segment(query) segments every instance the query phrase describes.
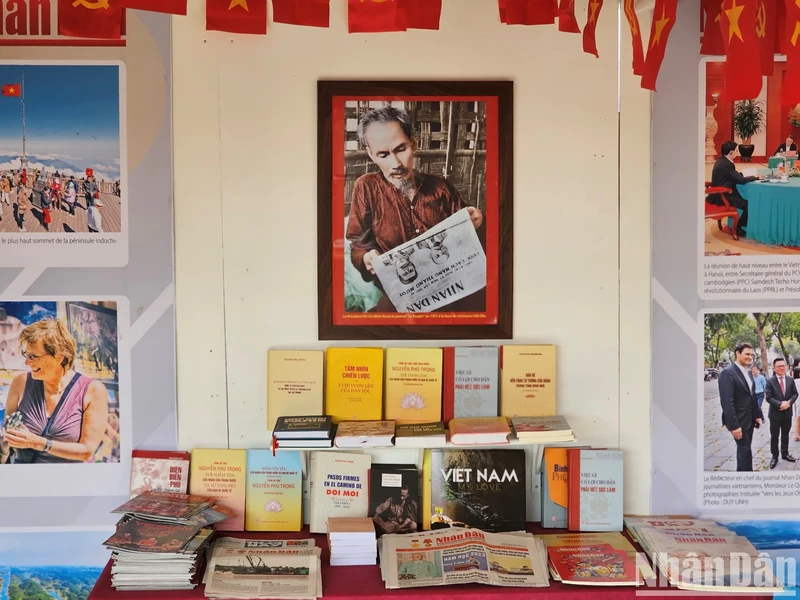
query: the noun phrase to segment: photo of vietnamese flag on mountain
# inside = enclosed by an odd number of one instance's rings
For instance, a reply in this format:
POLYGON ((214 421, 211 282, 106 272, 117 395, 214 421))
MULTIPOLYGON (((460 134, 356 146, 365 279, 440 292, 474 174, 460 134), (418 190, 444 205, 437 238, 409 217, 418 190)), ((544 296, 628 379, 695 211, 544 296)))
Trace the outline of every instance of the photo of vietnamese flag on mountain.
POLYGON ((12 265, 79 266, 115 266, 127 263, 126 223, 128 199, 125 168, 124 65, 114 62, 94 63, 72 62, 18 64, 0 61, 0 247, 12 265))

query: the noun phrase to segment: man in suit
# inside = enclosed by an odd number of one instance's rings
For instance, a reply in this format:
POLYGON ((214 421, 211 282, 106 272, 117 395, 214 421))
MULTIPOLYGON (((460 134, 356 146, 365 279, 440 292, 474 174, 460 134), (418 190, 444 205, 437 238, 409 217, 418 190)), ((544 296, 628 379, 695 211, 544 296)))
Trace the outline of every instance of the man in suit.
POLYGON ((718 383, 719 392, 722 409, 722 423, 731 433, 737 445, 737 471, 752 471, 752 452, 751 448, 753 429, 762 426, 763 414, 756 401, 755 385, 750 368, 754 355, 752 344, 744 342, 735 347, 735 361, 720 372, 718 383))
POLYGON ((788 134, 785 143, 780 144, 774 154, 775 156, 779 155, 788 151, 792 151, 797 152, 797 146, 794 142, 793 134, 788 134))
MULTIPOLYGON (((736 234, 740 237, 745 237, 744 227, 746 227, 748 219, 748 202, 741 195, 737 189, 737 184, 745 184, 760 179, 760 176, 752 176, 746 177, 736 170, 734 159, 738 154, 736 142, 727 141, 722 144, 722 154, 716 161, 712 170, 710 186, 729 188, 732 192, 726 195, 729 203, 734 207, 743 211, 739 220, 736 234)), ((723 202, 719 194, 709 194, 705 200, 713 205, 722 206, 723 202)))
POLYGON ((769 405, 769 412, 772 458, 770 464, 770 470, 776 467, 778 460, 779 436, 781 457, 788 462, 796 462, 796 459, 789 454, 789 434, 792 423, 793 407, 798 397, 798 392, 794 380, 786 374, 787 364, 783 358, 776 358, 773 362, 774 375, 767 382, 765 388, 765 398, 769 405))

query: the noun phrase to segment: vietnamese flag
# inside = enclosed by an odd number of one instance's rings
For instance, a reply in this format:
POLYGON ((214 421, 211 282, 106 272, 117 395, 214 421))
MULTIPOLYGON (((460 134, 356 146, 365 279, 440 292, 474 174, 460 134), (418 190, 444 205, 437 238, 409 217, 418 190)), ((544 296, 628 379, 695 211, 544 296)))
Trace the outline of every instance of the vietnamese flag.
POLYGON ((348 32, 353 33, 368 33, 383 32, 406 31, 407 27, 405 17, 405 12, 402 8, 399 0, 348 0, 348 32))
POLYGON ((400 4, 400 9, 405 13, 406 26, 411 29, 419 29, 438 30, 439 26, 442 7, 442 0, 399 0, 400 4))
POLYGON ((206 0, 206 29, 233 33, 265 35, 267 30, 267 0, 206 0))
POLYGON ((58 34, 63 36, 70 37, 101 39, 121 39, 121 25, 124 12, 120 0, 97 0, 93 3, 84 0, 84 4, 73 0, 58 0, 58 34))
POLYGON ((725 87, 722 95, 726 101, 746 100, 757 98, 762 88, 761 56, 756 28, 756 18, 759 0, 724 0, 722 6, 721 27, 723 42, 726 47, 726 60, 724 73, 725 87))
POLYGON ((642 88, 656 91, 655 85, 664 57, 666 47, 671 30, 675 23, 677 12, 677 0, 656 0, 654 5, 650 36, 641 83, 642 88))
POLYGON ((763 76, 771 76, 774 71, 774 56, 776 47, 777 27, 777 2, 783 0, 758 0, 758 6, 756 18, 756 31, 759 42, 761 70, 763 76))
POLYGON ((272 0, 273 14, 273 22, 318 27, 329 27, 330 8, 329 4, 330 0, 272 0))
POLYGON ((781 97, 781 105, 794 105, 800 103, 800 3, 796 0, 785 0, 786 14, 785 39, 784 43, 786 50, 787 67, 783 81, 781 97))
POLYGON ((632 39, 632 70, 635 75, 641 76, 644 71, 645 62, 643 49, 643 45, 640 26, 635 9, 635 0, 624 0, 624 11, 629 27, 632 39))
POLYGON ((21 97, 21 86, 18 84, 8 84, 2 86, 2 96, 9 97, 21 97))
POLYGON ((562 32, 576 33, 580 33, 580 28, 574 14, 575 9, 574 4, 574 0, 561 0, 558 9, 558 30, 562 32))
POLYGON ((588 7, 589 14, 586 25, 583 31, 583 48, 584 52, 592 54, 599 58, 599 54, 596 45, 596 32, 597 20, 603 5, 603 0, 590 0, 588 7))
POLYGON ((505 15, 507 24, 512 25, 516 24, 521 25, 533 25, 554 24, 558 11, 557 0, 506 0, 505 15))
POLYGON ((702 0, 702 5, 705 15, 705 20, 702 38, 700 53, 704 55, 725 55, 725 48, 720 27, 722 0, 702 0))
POLYGON ((129 9, 141 10, 145 11, 156 12, 179 15, 187 15, 187 0, 120 0, 123 7, 129 9))

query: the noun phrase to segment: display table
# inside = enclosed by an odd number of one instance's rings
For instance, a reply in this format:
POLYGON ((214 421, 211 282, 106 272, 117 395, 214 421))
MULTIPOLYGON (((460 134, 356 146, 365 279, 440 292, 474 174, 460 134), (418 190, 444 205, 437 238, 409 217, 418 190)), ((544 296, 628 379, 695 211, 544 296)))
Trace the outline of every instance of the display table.
POLYGON ((787 158, 785 159, 781 157, 770 157, 768 160, 768 166, 770 169, 774 169, 778 167, 783 159, 785 160, 789 169, 793 168, 794 163, 797 158, 787 158))
MULTIPOLYGON (((567 585, 551 580, 548 588, 517 588, 472 584, 396 590, 387 590, 380 576, 380 566, 330 566, 326 536, 308 533, 307 527, 303 532, 271 533, 253 533, 223 532, 219 534, 237 537, 258 538, 293 539, 314 537, 318 546, 322 549, 322 577, 324 598, 374 600, 395 597, 435 600, 452 600, 467 597, 483 600, 507 600, 512 598, 546 600, 590 600, 595 599, 612 600, 633 599, 637 597, 637 591, 646 593, 648 598, 670 598, 679 593, 681 598, 698 598, 721 597, 714 594, 695 594, 680 591, 676 588, 640 587, 594 587, 579 585, 567 585), (658 593, 659 589, 665 591, 664 595, 658 593)), ((205 597, 202 584, 192 591, 136 592, 116 592, 111 586, 111 561, 104 570, 89 596, 89 600, 200 600, 205 597)), ((534 533, 564 533, 564 530, 542 529, 536 524, 528 525, 528 530, 534 533)), ((772 596, 747 596, 748 600, 773 597, 772 596)))
POLYGON ((749 216, 746 228, 747 238, 766 244, 774 245, 800 247, 800 177, 790 177, 788 183, 775 183, 753 182, 737 186, 740 193, 748 202, 749 216))

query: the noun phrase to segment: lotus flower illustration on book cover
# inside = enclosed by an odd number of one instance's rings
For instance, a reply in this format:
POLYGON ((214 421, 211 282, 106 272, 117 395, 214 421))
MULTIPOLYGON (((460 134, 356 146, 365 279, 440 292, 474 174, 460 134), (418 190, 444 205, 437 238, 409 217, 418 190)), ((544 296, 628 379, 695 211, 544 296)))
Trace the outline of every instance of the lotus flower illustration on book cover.
POLYGON ((402 399, 400 403, 400 407, 407 410, 423 410, 426 406, 424 399, 421 395, 414 393, 407 393, 402 399))
POLYGON ((283 508, 280 502, 276 500, 270 500, 265 506, 264 510, 267 512, 282 512, 283 508))

